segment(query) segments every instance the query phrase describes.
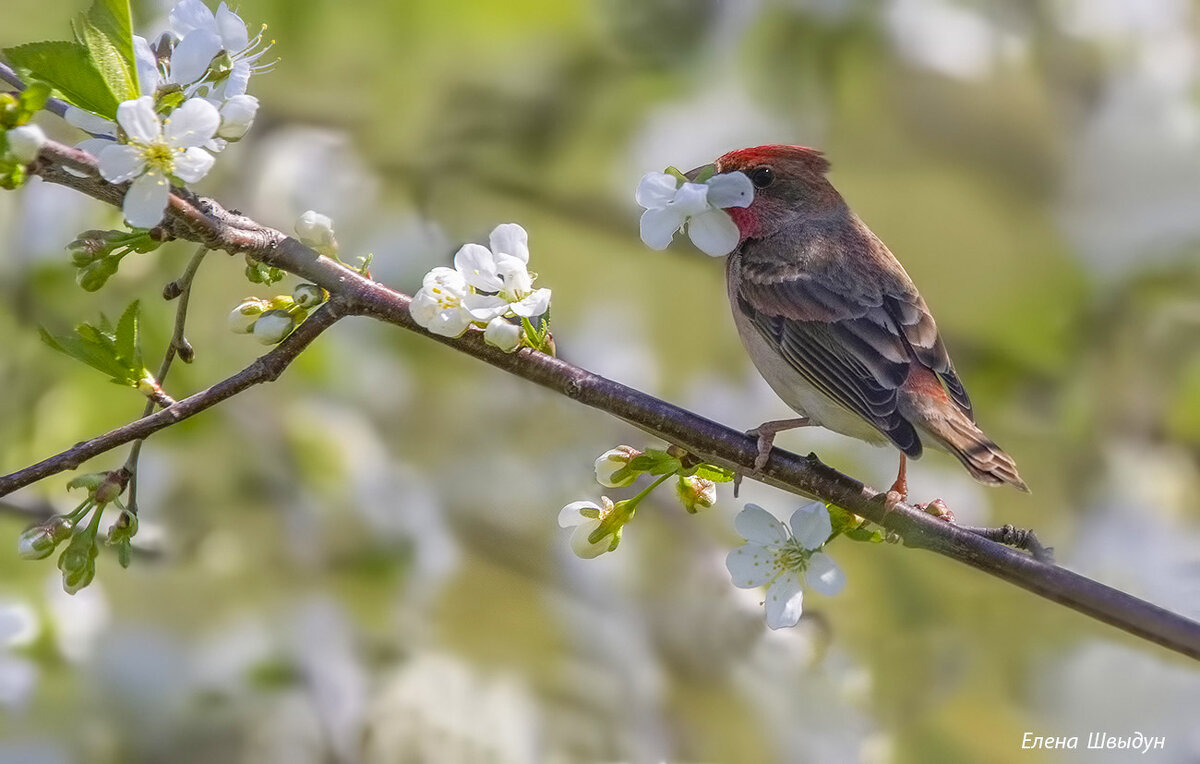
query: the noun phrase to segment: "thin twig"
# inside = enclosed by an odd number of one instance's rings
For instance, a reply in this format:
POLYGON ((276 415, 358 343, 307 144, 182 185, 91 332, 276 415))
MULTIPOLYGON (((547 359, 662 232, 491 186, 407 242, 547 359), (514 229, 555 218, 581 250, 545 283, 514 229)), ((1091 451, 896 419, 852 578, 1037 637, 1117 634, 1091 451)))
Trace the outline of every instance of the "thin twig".
MULTIPOLYGON (((189 261, 182 275, 164 289, 164 298, 169 299, 178 298, 172 335, 166 348, 155 379, 159 385, 163 384, 177 354, 186 363, 190 363, 193 355, 192 348, 185 335, 186 319, 193 279, 209 248, 201 245, 189 261)), ((138 514, 137 494, 138 478, 138 463, 143 440, 139 439, 133 445, 124 465, 130 476, 128 487, 127 507, 132 514, 138 514)), ((159 402, 151 398, 143 409, 142 417, 151 416, 159 402)))
MULTIPOLYGON (((318 284, 335 296, 331 300, 348 314, 366 315, 409 329, 518 376, 624 420, 653 435, 712 462, 783 490, 836 504, 898 534, 907 546, 929 550, 983 571, 1128 632, 1195 659, 1200 659, 1200 623, 1196 622, 1072 572, 1038 560, 974 532, 933 517, 903 502, 885 510, 886 495, 821 463, 814 453, 805 458, 775 448, 762 470, 754 469, 758 441, 747 435, 553 357, 526 350, 509 355, 485 344, 474 330, 459 338, 432 337, 414 323, 408 311, 409 298, 323 256, 284 234, 227 211, 212 200, 177 191, 170 196, 167 218, 162 225, 168 234, 236 254, 243 254, 318 284)), ((276 376, 302 347, 285 347, 326 310, 329 324, 337 317, 331 304, 302 324, 293 337, 247 370, 169 408, 0 479, 0 496, 137 438, 143 438, 266 379, 260 365, 274 358, 276 376)), ((95 176, 95 161, 88 154, 48 141, 33 169, 41 177, 119 206, 126 187, 109 185, 95 176), (64 165, 89 173, 81 178, 61 170, 64 165)))

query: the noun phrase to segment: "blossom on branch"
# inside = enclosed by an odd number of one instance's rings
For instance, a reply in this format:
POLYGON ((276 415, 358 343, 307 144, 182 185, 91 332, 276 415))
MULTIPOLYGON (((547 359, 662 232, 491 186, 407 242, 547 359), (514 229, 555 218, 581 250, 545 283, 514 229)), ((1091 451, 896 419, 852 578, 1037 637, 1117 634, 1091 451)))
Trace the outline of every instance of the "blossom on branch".
POLYGON ((214 156, 200 147, 214 137, 220 122, 219 111, 204 99, 190 99, 173 112, 164 124, 155 112, 152 98, 144 96, 119 104, 116 120, 126 135, 127 143, 106 145, 98 156, 100 174, 111 183, 133 181, 125 196, 123 207, 126 220, 131 227, 150 228, 160 224, 167 204, 172 177, 184 182, 196 182, 206 175, 214 163, 214 156))
POLYGON ((834 561, 820 550, 833 531, 827 506, 815 502, 796 509, 787 527, 767 511, 750 503, 735 517, 735 529, 748 541, 728 554, 726 564, 735 586, 746 589, 767 586, 765 605, 767 624, 772 629, 795 626, 801 616, 803 601, 803 585, 826 595, 834 595, 844 587, 845 577, 834 561))

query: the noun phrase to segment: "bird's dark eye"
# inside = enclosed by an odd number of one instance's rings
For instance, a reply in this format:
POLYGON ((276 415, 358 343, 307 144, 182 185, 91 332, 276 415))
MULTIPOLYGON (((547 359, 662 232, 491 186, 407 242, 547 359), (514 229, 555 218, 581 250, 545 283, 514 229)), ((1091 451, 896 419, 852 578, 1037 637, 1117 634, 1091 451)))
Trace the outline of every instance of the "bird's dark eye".
POLYGON ((750 179, 755 187, 759 189, 763 189, 771 185, 775 178, 773 171, 770 167, 762 166, 751 170, 748 174, 750 179))

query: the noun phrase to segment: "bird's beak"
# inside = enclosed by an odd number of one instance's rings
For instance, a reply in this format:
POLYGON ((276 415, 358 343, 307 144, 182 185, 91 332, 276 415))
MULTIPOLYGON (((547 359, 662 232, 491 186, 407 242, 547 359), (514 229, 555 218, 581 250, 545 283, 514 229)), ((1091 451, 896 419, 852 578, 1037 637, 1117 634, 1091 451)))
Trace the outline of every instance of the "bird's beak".
POLYGON ((706 174, 715 174, 717 169, 715 163, 710 163, 694 168, 683 175, 690 181, 694 181, 701 172, 706 171, 711 171, 706 174))

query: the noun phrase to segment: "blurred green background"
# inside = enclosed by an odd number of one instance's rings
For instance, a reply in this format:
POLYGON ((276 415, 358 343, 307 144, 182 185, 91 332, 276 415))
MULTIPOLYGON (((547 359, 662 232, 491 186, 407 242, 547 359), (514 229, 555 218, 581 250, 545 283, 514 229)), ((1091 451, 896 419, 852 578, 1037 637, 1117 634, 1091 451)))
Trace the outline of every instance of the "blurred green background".
MULTIPOLYGON (((1200 616, 1200 4, 1183 0, 1071 0, 998 4, 944 0, 360 2, 248 0, 237 8, 251 26, 267 22, 280 65, 250 82, 263 107, 249 137, 226 153, 198 189, 284 230, 307 208, 333 215, 345 257, 374 253, 376 278, 411 292, 423 273, 504 221, 527 227, 539 284, 554 289, 555 334, 561 357, 742 429, 788 414, 745 359, 728 314, 721 265, 682 242, 659 254, 639 242, 633 190, 643 172, 704 163, 730 149, 774 141, 821 147, 833 163, 832 181, 902 261, 932 307, 984 426, 1016 459, 1033 495, 977 487, 950 458, 934 453, 909 469, 913 499, 944 498, 965 524, 1034 526, 1062 564, 1192 617, 1200 616)), ((331 329, 280 380, 154 437, 142 452, 142 553, 127 571, 102 554, 96 584, 73 598, 62 594, 53 564, 0 555, 0 761, 700 761, 1095 761, 1097 752, 1021 751, 1022 735, 1166 735, 1153 761, 1200 760, 1200 674, 1193 664, 952 562, 892 545, 833 544, 849 583, 838 598, 810 597, 798 628, 769 633, 755 592, 733 590, 723 566, 737 508, 752 500, 786 518, 798 499, 754 485, 699 517, 686 516, 665 490, 640 512, 617 553, 590 562, 573 558, 554 516, 566 502, 599 496, 590 462, 612 445, 660 446, 620 423, 413 335, 358 319, 331 329)), ((173 306, 156 297, 191 255, 183 244, 129 259, 100 294, 79 291, 63 247, 80 229, 120 225, 115 210, 37 182, 0 198, 0 471, 7 473, 138 416, 142 400, 40 344, 36 326, 59 330, 142 297, 151 358, 167 339, 173 306)), ((166 389, 179 398, 244 367, 262 348, 225 328, 225 315, 242 297, 291 291, 247 284, 240 261, 213 254, 198 275, 188 326, 197 361, 173 370, 166 389)), ((894 476, 895 454, 821 431, 797 431, 778 442, 880 486, 894 476)), ((81 0, 5 0, 0 45, 64 37, 81 0)), ((0 546, 10 550, 32 515, 73 507, 63 474, 0 502, 0 546)), ((136 2, 136 29, 151 37, 162 28, 167 4, 136 2)), ((94 460, 89 471, 119 466, 123 450, 94 460)), ((67 141, 80 137, 50 118, 45 129, 67 141)))

